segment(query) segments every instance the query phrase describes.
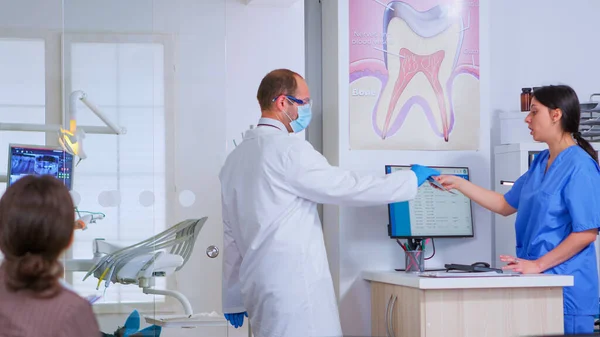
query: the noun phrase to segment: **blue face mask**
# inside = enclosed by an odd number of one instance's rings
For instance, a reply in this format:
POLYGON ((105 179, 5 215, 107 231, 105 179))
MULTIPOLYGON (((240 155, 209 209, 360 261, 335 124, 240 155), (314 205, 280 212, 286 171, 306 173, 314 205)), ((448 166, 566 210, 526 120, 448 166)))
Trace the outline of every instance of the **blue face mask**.
POLYGON ((308 126, 310 122, 312 117, 311 106, 308 104, 302 106, 298 106, 298 118, 295 120, 291 121, 290 126, 295 133, 301 132, 303 130, 308 126))

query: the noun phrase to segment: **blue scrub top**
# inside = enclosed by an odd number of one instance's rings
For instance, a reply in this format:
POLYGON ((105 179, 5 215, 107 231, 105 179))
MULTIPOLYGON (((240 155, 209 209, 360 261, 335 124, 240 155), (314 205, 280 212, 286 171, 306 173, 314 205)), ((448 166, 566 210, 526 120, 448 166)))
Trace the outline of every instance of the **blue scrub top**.
MULTIPOLYGON (((555 248, 570 234, 600 227, 600 167, 581 147, 574 145, 563 150, 545 173, 550 151, 546 150, 536 156, 529 170, 519 178, 504 196, 508 204, 518 210, 515 225, 517 258, 536 260, 555 248)), ((574 286, 564 288, 564 314, 575 315, 595 315, 599 313, 599 295, 595 245, 591 243, 572 258, 544 272, 548 274, 574 275, 574 286)))

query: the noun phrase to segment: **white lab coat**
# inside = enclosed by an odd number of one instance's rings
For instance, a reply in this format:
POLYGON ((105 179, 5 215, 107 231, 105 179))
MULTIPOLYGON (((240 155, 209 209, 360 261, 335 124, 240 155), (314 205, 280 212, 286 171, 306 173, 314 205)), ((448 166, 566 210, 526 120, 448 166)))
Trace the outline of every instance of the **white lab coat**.
POLYGON ((289 135, 280 121, 262 118, 257 128, 247 131, 242 142, 228 157, 220 173, 224 227, 223 313, 248 312, 255 337, 275 337, 342 336, 337 304, 327 258, 321 224, 317 210, 317 203, 356 206, 382 205, 414 198, 417 192, 417 180, 413 171, 401 171, 381 176, 361 175, 329 165, 326 159, 305 140, 289 135), (273 126, 259 126, 265 123, 273 126))

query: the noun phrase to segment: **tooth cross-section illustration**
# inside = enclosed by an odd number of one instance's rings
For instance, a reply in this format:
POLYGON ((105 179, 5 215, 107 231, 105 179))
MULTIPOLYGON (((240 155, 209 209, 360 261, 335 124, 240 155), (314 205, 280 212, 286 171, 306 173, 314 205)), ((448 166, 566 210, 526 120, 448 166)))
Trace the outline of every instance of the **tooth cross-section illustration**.
MULTIPOLYGON (((423 11, 419 11, 404 1, 391 1, 386 5, 381 18, 382 25, 380 49, 376 46, 375 39, 365 43, 363 39, 351 47, 350 92, 351 143, 356 143, 357 139, 372 148, 377 144, 376 140, 357 130, 364 130, 365 108, 370 105, 370 122, 372 130, 379 139, 386 142, 400 133, 406 138, 408 134, 425 139, 431 147, 444 148, 435 138, 444 143, 450 142, 456 119, 455 113, 458 109, 462 112, 460 133, 464 133, 459 146, 472 142, 473 137, 465 135, 469 129, 465 123, 469 123, 472 131, 478 132, 479 97, 478 86, 479 69, 472 54, 478 54, 478 34, 469 36, 465 47, 465 31, 470 30, 470 9, 449 5, 438 5, 423 11), (360 57, 367 52, 359 48, 374 48, 381 54, 381 59, 360 57), (410 120, 409 127, 404 125, 410 120), (352 48, 357 48, 353 54, 352 48)), ((353 12, 351 16, 351 27, 353 16, 369 15, 369 13, 353 12)), ((354 37, 362 38, 359 32, 354 37)))
MULTIPOLYGON (((396 126, 391 132, 397 131, 398 126, 405 118, 408 110, 416 101, 414 96, 409 98, 405 95, 399 100, 401 95, 405 90, 411 81, 417 74, 422 73, 427 79, 430 84, 438 104, 444 139, 448 141, 448 115, 446 109, 447 105, 441 84, 438 77, 442 63, 444 59, 444 51, 440 50, 430 55, 418 55, 402 47, 399 54, 402 58, 397 71, 397 77, 395 81, 389 81, 387 86, 384 90, 384 95, 392 95, 387 106, 387 111, 380 111, 386 107, 385 100, 380 101, 377 113, 378 118, 385 117, 381 133, 382 138, 385 138, 387 133, 390 128, 390 123, 392 119, 396 120, 396 126), (397 107, 401 107, 399 113, 397 107)), ((389 64, 394 62, 388 62, 388 67, 396 70, 394 66, 390 67, 389 64)), ((431 114, 431 111, 427 111, 428 118, 431 114)), ((429 121, 433 124, 441 125, 439 123, 429 121)), ((381 125, 379 118, 377 125, 381 125)))
POLYGON ((417 12, 411 7, 402 2, 393 2, 384 15, 384 26, 388 39, 383 48, 388 52, 385 56, 389 79, 386 86, 383 90, 382 97, 377 108, 377 125, 381 131, 381 137, 385 138, 387 134, 396 132, 413 104, 421 104, 433 129, 447 141, 449 132, 449 106, 447 90, 440 84, 448 82, 455 63, 462 36, 458 22, 452 22, 438 6, 426 12, 417 12), (419 92, 409 96, 411 81, 420 74, 429 82, 429 88, 424 85, 418 85, 419 92), (425 99, 428 104, 420 100, 416 96, 429 97, 435 97, 434 100, 425 99), (391 95, 391 100, 387 99, 387 95, 391 95), (430 106, 433 101, 438 104, 430 106))

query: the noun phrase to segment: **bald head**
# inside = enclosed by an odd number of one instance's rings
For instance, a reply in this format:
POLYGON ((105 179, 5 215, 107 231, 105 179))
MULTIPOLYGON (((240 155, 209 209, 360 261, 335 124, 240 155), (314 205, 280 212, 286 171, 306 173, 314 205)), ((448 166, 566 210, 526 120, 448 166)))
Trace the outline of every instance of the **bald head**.
POLYGON ((298 118, 298 104, 302 105, 310 101, 310 95, 307 83, 302 76, 297 73, 287 69, 278 69, 270 72, 262 79, 257 93, 257 97, 261 110, 262 117, 275 119, 281 121, 286 127, 289 132, 292 132, 291 122, 298 118))
POLYGON ((287 69, 278 69, 270 72, 263 78, 259 86, 257 94, 257 99, 260 105, 261 111, 268 111, 272 109, 275 101, 280 95, 295 95, 298 85, 298 78, 301 79, 303 78, 297 73, 287 69))

